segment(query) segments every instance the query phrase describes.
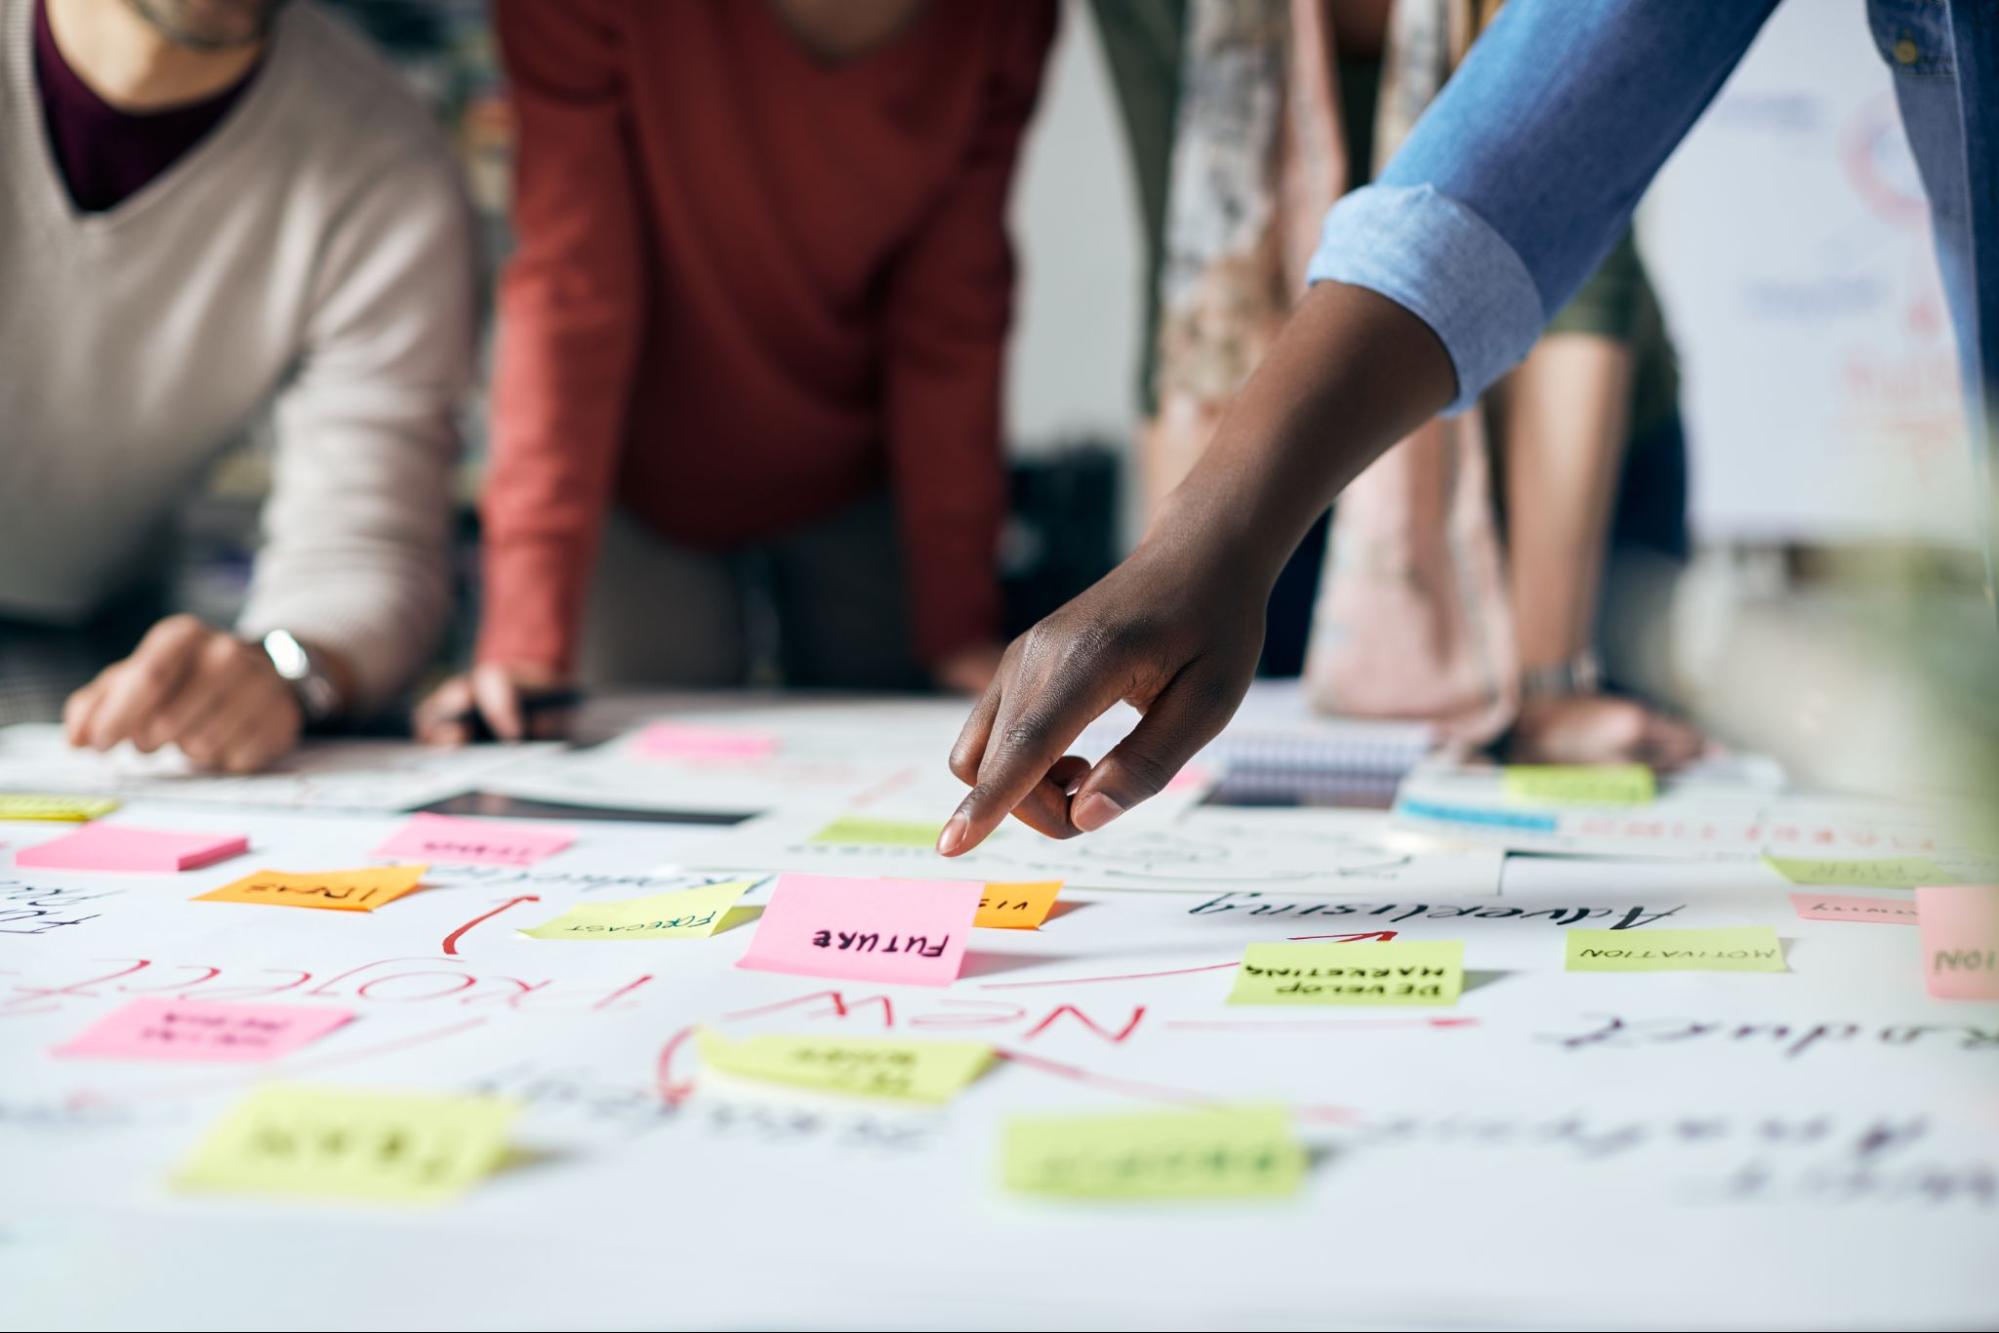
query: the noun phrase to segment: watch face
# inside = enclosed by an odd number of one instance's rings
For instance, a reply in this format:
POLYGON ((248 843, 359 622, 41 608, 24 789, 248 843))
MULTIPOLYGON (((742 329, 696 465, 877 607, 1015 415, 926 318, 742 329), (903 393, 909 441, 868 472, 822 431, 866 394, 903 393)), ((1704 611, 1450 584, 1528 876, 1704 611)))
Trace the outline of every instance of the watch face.
POLYGON ((301 644, 289 633, 282 631, 274 631, 263 638, 263 646, 279 675, 289 681, 300 680, 309 674, 310 665, 307 653, 301 644))

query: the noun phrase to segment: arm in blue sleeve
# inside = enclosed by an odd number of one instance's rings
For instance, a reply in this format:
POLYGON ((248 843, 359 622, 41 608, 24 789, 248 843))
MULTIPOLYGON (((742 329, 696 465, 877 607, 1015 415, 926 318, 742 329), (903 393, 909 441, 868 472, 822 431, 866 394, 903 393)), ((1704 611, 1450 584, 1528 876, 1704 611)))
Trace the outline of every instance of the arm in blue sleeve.
POLYGON ((1736 65, 1779 0, 1512 0, 1489 27, 1375 184, 1346 197, 1330 212, 1308 276, 1367 287, 1408 308, 1436 332, 1453 361, 1459 389, 1448 411, 1462 411, 1530 349, 1546 319, 1572 296, 1620 237, 1647 185, 1736 65))

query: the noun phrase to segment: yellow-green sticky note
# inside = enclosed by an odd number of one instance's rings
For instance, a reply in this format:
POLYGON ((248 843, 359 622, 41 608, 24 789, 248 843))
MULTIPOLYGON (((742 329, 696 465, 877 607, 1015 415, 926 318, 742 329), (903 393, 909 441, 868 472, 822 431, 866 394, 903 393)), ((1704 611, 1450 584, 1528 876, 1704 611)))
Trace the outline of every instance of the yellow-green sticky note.
POLYGON ((509 1101, 479 1096, 380 1092, 299 1085, 264 1085, 236 1104, 203 1140, 175 1178, 177 1186, 193 1190, 322 1197, 402 1203, 436 1203, 455 1197, 498 1167, 507 1153, 507 1134, 519 1108, 509 1101))
POLYGON ((1726 971, 1787 972, 1781 944, 1773 928, 1765 926, 1731 928, 1622 930, 1579 928, 1567 930, 1567 970, 1599 972, 1726 971))
POLYGON ((1013 1191, 1066 1198, 1116 1200, 1204 1199, 1283 1196, 1297 1192, 1305 1175, 1306 1155, 1292 1128, 1289 1114, 1282 1106, 1243 1106, 1193 1110, 1099 1115, 1025 1116, 1009 1119, 1004 1130, 1002 1175, 1005 1186, 1013 1191))
POLYGON ((1765 855, 1762 861, 1794 885, 1910 888, 1953 883, 1955 879, 1935 864, 1930 858, 1917 856, 1886 858, 1842 859, 1797 858, 1765 855))
POLYGON ((861 816, 840 816, 814 834, 808 841, 817 844, 865 846, 933 848, 941 831, 942 825, 919 821, 892 820, 861 816))
POLYGON ((1250 944, 1246 949, 1228 1004, 1273 1005, 1455 1005, 1463 989, 1463 941, 1396 941, 1366 942, 1294 942, 1250 944))
POLYGON ((948 1102, 981 1074, 993 1060, 993 1048, 985 1043, 876 1037, 802 1037, 765 1034, 730 1040, 704 1029, 696 1038, 704 1061, 713 1068, 740 1077, 833 1092, 936 1104, 948 1102))
POLYGON ((0 794, 0 820, 19 821, 86 822, 110 813, 119 808, 120 802, 114 798, 30 793, 0 794))
POLYGON ((626 900, 579 904, 557 917, 520 933, 545 940, 645 940, 705 937, 724 927, 731 910, 755 881, 738 880, 626 900))
POLYGON ((1656 797, 1656 782, 1652 769, 1645 764, 1606 764, 1602 765, 1507 765, 1502 772, 1503 792, 1509 799, 1529 804, 1584 805, 1630 805, 1651 803, 1656 797))

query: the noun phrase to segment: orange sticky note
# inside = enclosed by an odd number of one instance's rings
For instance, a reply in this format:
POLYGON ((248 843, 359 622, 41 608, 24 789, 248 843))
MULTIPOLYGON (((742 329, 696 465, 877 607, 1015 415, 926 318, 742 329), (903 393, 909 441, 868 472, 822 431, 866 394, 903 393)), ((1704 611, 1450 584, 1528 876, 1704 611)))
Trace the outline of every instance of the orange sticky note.
POLYGON ((340 871, 297 873, 263 869, 192 899, 195 901, 235 902, 350 911, 371 911, 416 889, 428 865, 413 864, 340 871))
POLYGON ((1036 929, 1047 918, 1063 885, 1063 881, 1036 882, 991 882, 984 885, 973 926, 1018 929, 1036 929))

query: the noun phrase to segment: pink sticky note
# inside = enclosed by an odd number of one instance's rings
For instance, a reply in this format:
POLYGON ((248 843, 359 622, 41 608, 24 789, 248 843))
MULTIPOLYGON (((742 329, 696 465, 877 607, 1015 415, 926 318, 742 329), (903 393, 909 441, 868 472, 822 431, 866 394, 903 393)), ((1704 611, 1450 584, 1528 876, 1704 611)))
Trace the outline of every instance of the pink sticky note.
POLYGON ((1799 918, 1817 920, 1917 924, 1917 904, 1908 899, 1826 894, 1793 893, 1789 896, 1799 918))
POLYGON ((575 842, 575 830, 567 827, 520 824, 418 813, 402 829, 374 850, 377 857, 425 862, 449 862, 527 866, 558 852, 575 842))
POLYGON ((350 1011, 291 1005, 251 1004, 151 998, 136 1000, 105 1016, 51 1054, 62 1057, 219 1062, 259 1062, 275 1059, 313 1041, 352 1019, 350 1011))
POLYGON ((1936 998, 1999 1000, 1999 886, 1963 886, 1919 887, 1915 890, 1925 983, 1930 995, 1936 998))
POLYGON ((61 838, 19 851, 15 856, 15 865, 29 868, 136 873, 169 873, 200 868, 245 852, 249 839, 243 835, 171 832, 93 822, 61 838))
POLYGON ((737 760, 767 757, 779 749, 779 741, 775 736, 752 731, 669 722, 651 724, 640 732, 632 750, 641 757, 652 758, 730 759, 737 760))
POLYGON ((1199 787, 1206 787, 1212 785, 1215 779, 1212 771, 1200 765, 1190 764, 1181 769, 1167 784, 1163 791, 1170 792, 1178 792, 1199 787))
POLYGON ((955 881, 892 880, 791 874, 782 875, 739 967, 797 975, 944 987, 957 978, 983 889, 981 884, 955 881))

